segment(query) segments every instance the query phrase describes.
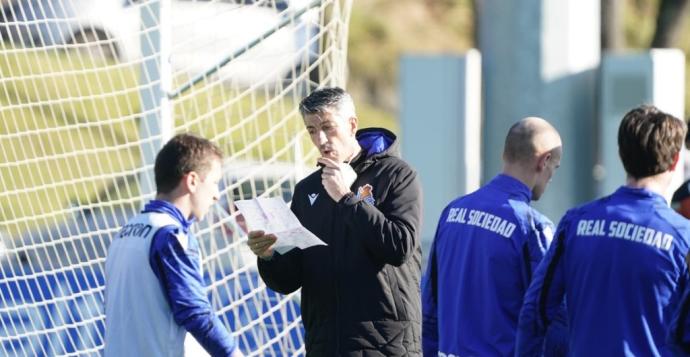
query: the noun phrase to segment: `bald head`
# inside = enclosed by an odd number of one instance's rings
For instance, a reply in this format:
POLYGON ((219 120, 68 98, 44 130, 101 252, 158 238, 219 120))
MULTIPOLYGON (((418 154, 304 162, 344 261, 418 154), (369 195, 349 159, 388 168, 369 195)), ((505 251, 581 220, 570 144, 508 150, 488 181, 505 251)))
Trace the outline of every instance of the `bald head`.
POLYGON ((562 146, 560 135, 552 125, 545 120, 537 117, 527 117, 517 122, 510 128, 506 138, 504 147, 503 158, 506 163, 521 164, 527 164, 532 162, 538 157, 544 153, 551 151, 562 146))
POLYGON ((562 153, 562 144, 560 136, 554 127, 543 119, 535 117, 528 117, 517 122, 510 129, 506 138, 503 155, 504 165, 504 174, 512 176, 524 183, 532 190, 532 200, 538 200, 543 194, 555 171, 559 167, 562 153))

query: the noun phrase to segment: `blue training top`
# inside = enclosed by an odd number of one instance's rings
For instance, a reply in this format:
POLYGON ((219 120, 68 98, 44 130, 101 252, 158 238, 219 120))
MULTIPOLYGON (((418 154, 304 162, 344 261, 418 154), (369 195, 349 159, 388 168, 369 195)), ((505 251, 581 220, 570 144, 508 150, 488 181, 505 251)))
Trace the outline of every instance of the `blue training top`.
POLYGON ((166 213, 172 216, 180 222, 182 229, 172 226, 162 227, 153 237, 149 254, 149 263, 154 273, 159 280, 172 311, 174 320, 194 336, 203 348, 213 356, 228 356, 236 347, 235 341, 215 313, 208 299, 201 272, 201 255, 199 243, 190 230, 193 220, 187 220, 175 206, 166 201, 154 200, 147 204, 143 212, 157 212, 166 213), (186 237, 186 247, 182 246, 179 237, 186 237))
POLYGON ((423 304, 423 347, 425 356, 435 356, 443 354, 447 356, 511 356, 514 352, 518 317, 524 294, 530 282, 532 273, 542 258, 551 241, 554 227, 552 222, 530 206, 531 192, 527 186, 511 176, 499 175, 485 186, 472 193, 454 200, 444 210, 439 221, 425 276, 422 282, 423 304))
POLYGON ((687 284, 688 274, 685 259, 690 231, 690 222, 672 210, 662 196, 647 190, 622 187, 611 195, 571 210, 561 219, 554 243, 536 272, 526 296, 519 323, 517 356, 533 356, 538 354, 539 344, 546 326, 551 322, 554 310, 565 295, 567 303, 567 315, 569 326, 569 352, 575 356, 661 356, 670 354, 665 342, 670 318, 678 303, 681 288, 687 284))

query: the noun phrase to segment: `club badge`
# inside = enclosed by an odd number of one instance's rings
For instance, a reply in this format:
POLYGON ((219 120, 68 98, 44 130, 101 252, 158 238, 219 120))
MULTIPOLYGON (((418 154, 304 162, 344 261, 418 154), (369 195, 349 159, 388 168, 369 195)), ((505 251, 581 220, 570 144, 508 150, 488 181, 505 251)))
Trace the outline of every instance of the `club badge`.
POLYGON ((361 200, 370 205, 375 205, 375 199, 374 195, 373 188, 370 184, 365 184, 367 185, 361 186, 357 189, 357 193, 356 197, 361 200))

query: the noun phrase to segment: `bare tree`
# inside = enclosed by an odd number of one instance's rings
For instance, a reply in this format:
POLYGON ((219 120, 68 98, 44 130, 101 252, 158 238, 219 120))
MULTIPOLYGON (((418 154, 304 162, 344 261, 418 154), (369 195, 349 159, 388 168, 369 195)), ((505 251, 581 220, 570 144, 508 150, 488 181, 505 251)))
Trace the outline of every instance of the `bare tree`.
POLYGON ((665 48, 674 46, 677 42, 679 34, 682 28, 683 18, 685 17, 688 6, 689 0, 660 0, 659 5, 659 9, 657 17, 656 28, 650 47, 655 48, 665 48))
POLYGON ((622 21, 623 17, 623 2, 620 0, 601 0, 601 46, 602 50, 622 50, 625 46, 625 40, 623 34, 623 25, 622 21))
POLYGON ((472 8, 473 20, 473 30, 474 28, 473 37, 473 42, 475 47, 478 48, 479 46, 479 20, 483 3, 483 0, 473 0, 469 3, 472 8))

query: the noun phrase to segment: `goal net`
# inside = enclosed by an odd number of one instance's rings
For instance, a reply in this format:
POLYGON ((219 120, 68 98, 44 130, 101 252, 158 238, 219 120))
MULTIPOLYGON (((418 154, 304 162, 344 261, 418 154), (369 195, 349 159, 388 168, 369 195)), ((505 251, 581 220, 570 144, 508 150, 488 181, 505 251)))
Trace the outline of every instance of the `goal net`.
POLYGON ((232 331, 244 353, 251 356, 288 356, 305 354, 298 293, 286 296, 269 291, 258 276, 255 258, 246 246, 246 228, 234 205, 235 200, 262 196, 280 196, 289 202, 295 182, 313 170, 316 153, 307 138, 296 106, 301 98, 319 85, 344 85, 347 32, 351 0, 0 0, 0 287, 0 356, 54 356, 101 355, 104 341, 104 263, 109 243, 122 224, 155 195, 152 183, 153 156, 174 132, 193 132, 217 142, 226 153, 220 200, 206 219, 193 227, 202 247, 203 267, 209 297, 222 322, 232 331))

